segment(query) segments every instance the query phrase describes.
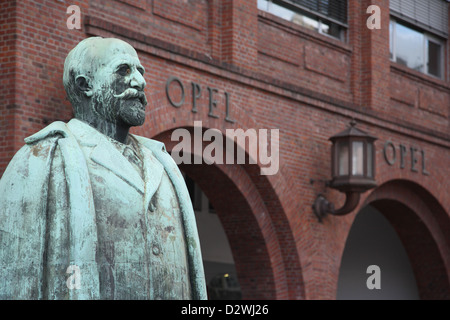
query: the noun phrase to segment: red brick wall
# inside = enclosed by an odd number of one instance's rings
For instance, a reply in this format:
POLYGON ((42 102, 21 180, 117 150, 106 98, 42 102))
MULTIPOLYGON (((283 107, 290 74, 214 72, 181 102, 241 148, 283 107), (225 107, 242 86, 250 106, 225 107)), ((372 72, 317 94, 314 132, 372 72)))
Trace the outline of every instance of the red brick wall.
POLYGON ((1 115, 0 120, 0 167, 2 172, 13 155, 14 151, 15 116, 17 108, 15 102, 15 91, 16 63, 17 55, 15 39, 17 35, 16 2, 2 2, 0 5, 0 64, 1 68, 0 77, 0 111, 1 115))
MULTIPOLYGON (((441 277, 448 287, 448 272, 450 268, 449 217, 450 138, 449 129, 450 90, 449 75, 450 48, 447 41, 446 80, 439 80, 401 67, 389 61, 388 0, 375 1, 382 11, 382 29, 368 31, 366 8, 372 1, 349 0, 348 42, 342 42, 317 34, 257 9, 256 1, 226 0, 72 1, 80 7, 84 23, 81 30, 69 30, 66 26, 66 3, 52 0, 30 1, 4 1, 0 6, 0 86, 0 173, 23 143, 23 139, 52 121, 71 119, 71 107, 66 99, 62 83, 63 62, 69 50, 85 37, 94 35, 118 37, 130 42, 136 49, 146 69, 147 93, 149 104, 145 126, 132 131, 150 137, 158 137, 170 146, 170 131, 179 127, 192 127, 194 120, 201 120, 205 128, 218 128, 223 132, 228 128, 280 129, 280 172, 273 176, 261 176, 256 165, 212 167, 202 166, 185 167, 206 190, 218 190, 208 194, 216 208, 230 238, 245 297, 292 299, 335 299, 341 257, 347 235, 357 211, 343 217, 327 217, 321 225, 312 213, 311 205, 320 191, 338 206, 343 200, 342 194, 326 188, 322 182, 310 183, 310 179, 330 179, 330 137, 346 127, 351 118, 356 118, 361 128, 377 136, 377 181, 379 185, 396 180, 409 181, 391 195, 400 203, 409 205, 404 195, 418 186, 428 193, 422 198, 428 209, 412 206, 410 211, 426 221, 426 229, 434 236, 436 255, 442 262, 441 277), (429 175, 411 171, 410 167, 400 168, 399 159, 392 167, 384 160, 383 147, 387 140, 425 151, 429 175), (178 77, 184 84, 186 96, 184 105, 178 109, 171 106, 165 94, 165 84, 170 75, 178 77), (217 119, 208 117, 207 85, 218 89, 217 119), (192 113, 191 81, 202 85, 202 95, 197 103, 198 113, 192 113), (225 122, 224 91, 230 94, 230 114, 236 123, 225 122), (215 175, 223 180, 213 186, 208 178, 215 175), (438 208, 442 214, 437 219, 430 208, 438 208), (228 202, 235 197, 238 207, 228 202)), ((371 202, 370 197, 383 189, 375 189, 363 195, 360 207, 371 202)))

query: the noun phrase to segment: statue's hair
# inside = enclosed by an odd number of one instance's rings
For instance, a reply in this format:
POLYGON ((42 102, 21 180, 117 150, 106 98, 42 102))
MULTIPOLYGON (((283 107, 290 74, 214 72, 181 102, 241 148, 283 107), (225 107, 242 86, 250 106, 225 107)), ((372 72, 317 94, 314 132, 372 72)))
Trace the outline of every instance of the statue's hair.
POLYGON ((80 91, 76 84, 76 79, 80 74, 88 78, 87 80, 92 83, 97 74, 97 70, 99 70, 104 63, 105 55, 109 57, 110 55, 120 51, 125 45, 135 52, 131 45, 122 40, 114 38, 91 37, 85 39, 80 42, 70 51, 65 60, 63 78, 63 83, 67 96, 73 107, 75 117, 86 111, 81 108, 86 107, 85 93, 80 91), (119 41, 120 46, 117 45, 119 41))
POLYGON ((65 60, 64 66, 63 83, 67 96, 73 107, 75 115, 76 116, 78 111, 77 108, 82 103, 82 92, 79 91, 75 83, 76 76, 83 75, 89 74, 92 78, 91 70, 85 70, 88 69, 92 69, 92 61, 88 61, 92 56, 90 48, 95 47, 94 43, 102 40, 104 38, 98 37, 91 37, 85 39, 80 42, 70 51, 65 60))

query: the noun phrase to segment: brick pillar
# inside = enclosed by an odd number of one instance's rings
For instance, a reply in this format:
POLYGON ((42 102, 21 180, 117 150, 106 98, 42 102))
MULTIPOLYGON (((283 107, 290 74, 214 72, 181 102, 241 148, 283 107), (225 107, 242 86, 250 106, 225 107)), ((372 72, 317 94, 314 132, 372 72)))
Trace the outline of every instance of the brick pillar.
MULTIPOLYGON (((446 82, 450 81, 450 41, 446 41, 446 49, 445 51, 447 55, 446 61, 444 58, 444 65, 445 63, 444 72, 444 76, 445 74, 444 80, 448 81, 446 82)), ((448 7, 448 16, 450 19, 450 4, 448 7)), ((450 36, 450 23, 448 23, 448 33, 450 36)))
POLYGON ((361 1, 357 0, 350 0, 349 5, 350 43, 354 50, 352 65, 352 88, 355 104, 363 108, 370 108, 378 110, 382 112, 389 110, 389 81, 390 70, 389 47, 389 0, 365 0, 361 1), (367 26, 367 20, 371 15, 371 13, 366 13, 367 9, 371 5, 376 5, 380 8, 381 16, 381 29, 369 29, 367 26))
POLYGON ((256 69, 257 61, 257 11, 257 2, 245 0, 224 0, 221 4, 221 17, 222 25, 221 48, 221 59, 225 62, 250 69, 256 69))
POLYGON ((211 56, 215 59, 220 60, 221 58, 221 7, 220 0, 210 0, 208 6, 208 42, 211 47, 211 56))
POLYGON ((14 138, 15 118, 17 107, 15 102, 16 86, 16 54, 17 48, 16 44, 17 34, 17 15, 16 17, 17 2, 13 1, 8 1, 0 3, 0 64, 1 68, 0 79, 0 178, 15 151, 14 146, 14 138))

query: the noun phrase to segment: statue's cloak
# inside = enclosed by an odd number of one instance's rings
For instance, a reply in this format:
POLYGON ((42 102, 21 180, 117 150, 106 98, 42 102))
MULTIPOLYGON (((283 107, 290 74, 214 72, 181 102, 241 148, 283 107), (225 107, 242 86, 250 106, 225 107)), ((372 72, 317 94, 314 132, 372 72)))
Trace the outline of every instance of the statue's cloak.
MULTIPOLYGON (((70 129, 70 124, 79 121, 73 120, 67 124, 62 122, 55 122, 33 135, 25 139, 26 145, 19 150, 10 163, 0 181, 0 299, 100 299, 99 274, 96 254, 98 238, 93 195, 85 157, 79 144, 70 129), (66 271, 71 264, 81 269, 81 287, 77 289, 69 289, 66 283, 70 275, 66 271), (53 186, 51 177, 55 174, 63 175, 65 183, 53 186), (58 198, 52 197, 52 189, 65 196, 58 198), (57 153, 61 161, 53 161, 57 153)), ((188 255, 192 295, 194 299, 206 299, 206 289, 199 241, 193 208, 184 180, 176 164, 161 142, 133 135, 142 146, 148 149, 164 168, 174 187, 181 210, 188 255)))

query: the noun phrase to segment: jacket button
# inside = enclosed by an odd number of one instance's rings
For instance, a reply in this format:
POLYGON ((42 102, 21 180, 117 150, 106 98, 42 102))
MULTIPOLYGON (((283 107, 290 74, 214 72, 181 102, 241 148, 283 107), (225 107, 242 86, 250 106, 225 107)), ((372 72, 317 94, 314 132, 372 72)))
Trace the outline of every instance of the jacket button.
POLYGON ((155 244, 152 248, 152 251, 154 255, 159 255, 160 253, 160 248, 156 245, 155 244))

